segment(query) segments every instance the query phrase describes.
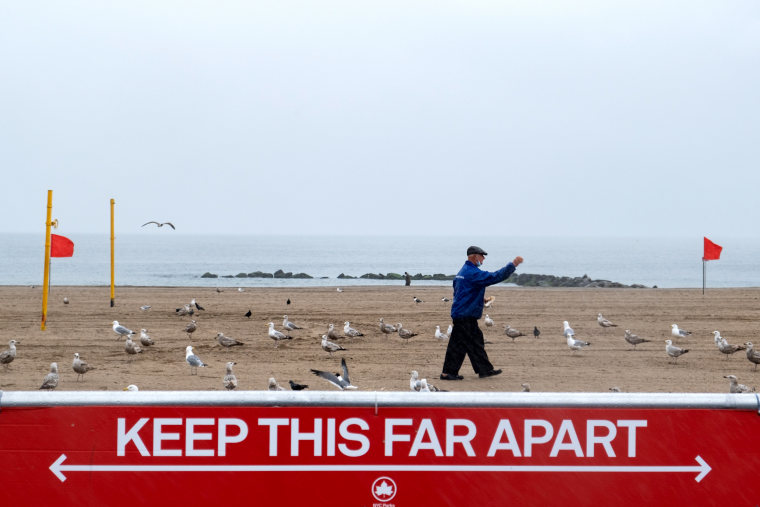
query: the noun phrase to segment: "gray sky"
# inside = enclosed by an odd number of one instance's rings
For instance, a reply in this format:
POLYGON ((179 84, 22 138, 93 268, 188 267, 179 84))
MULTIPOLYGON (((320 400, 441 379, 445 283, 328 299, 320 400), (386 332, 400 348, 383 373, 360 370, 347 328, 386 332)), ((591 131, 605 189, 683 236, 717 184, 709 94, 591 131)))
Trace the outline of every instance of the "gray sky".
POLYGON ((183 233, 450 234, 640 236, 756 236, 760 180, 760 4, 756 1, 392 1, 237 1, 89 0, 27 2, 10 0, 0 4, 0 164, 3 176, 0 232, 43 233, 48 188, 54 191, 53 216, 61 221, 59 232, 109 232, 109 199, 115 198, 118 232, 138 232, 146 220, 173 221, 183 233))

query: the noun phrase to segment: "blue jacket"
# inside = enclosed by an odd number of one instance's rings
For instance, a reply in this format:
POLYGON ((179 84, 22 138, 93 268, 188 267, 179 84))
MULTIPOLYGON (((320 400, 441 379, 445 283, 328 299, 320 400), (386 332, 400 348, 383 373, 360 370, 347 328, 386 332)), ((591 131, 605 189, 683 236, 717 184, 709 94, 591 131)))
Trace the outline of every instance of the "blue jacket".
POLYGON ((451 311, 451 319, 466 318, 474 318, 478 319, 482 316, 484 304, 485 287, 501 282, 510 276, 516 269, 511 262, 499 270, 494 272, 483 271, 473 263, 467 260, 453 281, 454 295, 451 311))

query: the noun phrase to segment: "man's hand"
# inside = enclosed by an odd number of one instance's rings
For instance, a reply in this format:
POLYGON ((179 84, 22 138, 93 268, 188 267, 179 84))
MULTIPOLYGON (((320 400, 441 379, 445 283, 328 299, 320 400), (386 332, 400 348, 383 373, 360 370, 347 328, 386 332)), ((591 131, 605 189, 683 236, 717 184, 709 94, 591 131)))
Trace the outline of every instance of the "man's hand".
POLYGON ((517 256, 513 261, 513 265, 516 267, 523 262, 523 258, 521 256, 517 256))

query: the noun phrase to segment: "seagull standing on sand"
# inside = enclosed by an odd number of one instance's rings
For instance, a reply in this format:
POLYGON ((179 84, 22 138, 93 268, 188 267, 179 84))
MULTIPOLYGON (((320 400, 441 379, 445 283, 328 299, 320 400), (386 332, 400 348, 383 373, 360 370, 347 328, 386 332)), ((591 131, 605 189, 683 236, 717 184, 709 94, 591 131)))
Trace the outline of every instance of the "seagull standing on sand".
POLYGON ((176 229, 174 225, 170 222, 165 222, 149 221, 144 224, 140 227, 143 227, 150 224, 155 224, 159 228, 164 227, 162 226, 167 225, 169 226, 174 230, 176 229))
POLYGON ((585 348, 586 347, 590 346, 590 342, 579 340, 574 337, 574 334, 566 334, 567 346, 573 351, 573 355, 577 351, 585 348))
POLYGON ((525 336, 522 332, 512 327, 508 324, 507 324, 505 328, 505 333, 507 336, 511 338, 513 343, 516 338, 521 336, 525 336))
POLYGON ((380 329, 382 333, 387 335, 392 334, 396 332, 396 328, 392 325, 384 323, 383 318, 379 318, 379 323, 380 329))
POLYGON ((484 322, 485 326, 489 328, 494 326, 494 322, 492 318, 487 314, 486 313, 484 320, 484 322))
POLYGON ((725 338, 721 337, 719 331, 714 331, 714 336, 715 342, 720 352, 726 355, 726 360, 728 360, 729 356, 734 353, 740 350, 745 350, 747 346, 741 345, 737 345, 729 344, 725 338))
POLYGON ((139 310, 146 311, 152 308, 151 305, 142 305, 139 310))
POLYGON ((564 336, 575 336, 575 332, 574 331, 569 325, 568 321, 563 321, 563 332, 564 336))
POLYGON ((279 342, 283 340, 292 340, 292 336, 283 333, 279 331, 275 330, 273 321, 268 324, 269 328, 268 333, 269 337, 273 339, 275 342, 276 349, 279 347, 279 342))
POLYGON ((641 338, 635 334, 633 334, 630 330, 626 329, 624 333, 624 337, 625 341, 633 346, 632 350, 636 350, 636 345, 642 343, 651 342, 651 340, 641 338))
POLYGON ((413 301, 416 303, 423 303, 424 301, 420 299, 415 296, 413 296, 413 301))
POLYGON ((756 371, 758 363, 760 363, 760 352, 754 350, 752 342, 746 342, 745 344, 746 348, 746 352, 747 358, 750 362, 754 363, 754 370, 756 371))
POLYGON ((692 334, 691 332, 681 329, 676 325, 678 324, 672 324, 671 327, 671 332, 672 336, 678 338, 682 338, 692 334))
POLYGON ((617 324, 615 324, 603 317, 601 313, 598 313, 597 320, 598 324, 602 327, 606 328, 609 327, 617 327, 617 324))
POLYGON ((330 323, 329 326, 327 333, 327 337, 334 340, 340 339, 340 337, 335 330, 334 324, 330 323))
POLYGON ((112 329, 117 335, 117 340, 123 337, 128 336, 135 334, 132 330, 129 329, 124 326, 120 325, 118 321, 114 320, 112 324, 112 329))
POLYGON ((138 345, 128 336, 125 343, 125 352, 129 355, 134 355, 138 354, 142 352, 142 348, 138 345))
POLYGON ((208 367, 193 351, 193 347, 189 344, 186 348, 186 361, 190 367, 191 375, 197 374, 197 367, 208 367))
POLYGON ((530 392, 530 385, 527 383, 522 383, 521 386, 522 392, 530 392))
POLYGON ((349 321, 345 321, 343 330, 345 335, 351 337, 356 337, 365 336, 361 332, 354 328, 350 326, 350 322, 349 321))
POLYGON ((146 329, 141 329, 140 336, 140 343, 144 346, 149 346, 154 345, 154 341, 152 340, 148 334, 146 329))
POLYGON ((95 369, 84 361, 80 359, 79 353, 74 353, 74 359, 72 365, 73 370, 77 373, 77 380, 78 382, 81 376, 83 381, 84 378, 84 374, 91 370, 95 369))
POLYGON ((754 392, 755 390, 754 388, 750 388, 743 384, 738 383, 736 376, 732 375, 727 375, 723 377, 730 380, 729 391, 731 393, 737 393, 754 392))
POLYGON ((292 330, 303 329, 292 322, 288 319, 288 315, 284 315, 283 318, 283 328, 287 330, 292 330))
POLYGON ((197 330, 197 325, 195 320, 191 320, 186 326, 184 330, 188 335, 188 338, 191 338, 191 334, 197 330))
POLYGON ((397 327, 397 331, 399 336, 403 339, 407 340, 414 336, 417 336, 417 333, 415 333, 407 329, 403 328, 402 324, 398 322, 397 327))
POLYGON ((419 374, 416 370, 412 370, 411 372, 410 383, 410 390, 412 391, 419 392, 420 390, 419 374))
POLYGON ((220 345, 227 348, 235 346, 241 346, 245 344, 233 338, 225 336, 222 332, 217 334, 217 340, 220 345))
POLYGON ((284 391, 285 389, 277 383, 276 379, 274 377, 270 377, 268 381, 268 390, 271 391, 284 391))
POLYGON ((9 349, 4 351, 0 355, 0 363, 7 369, 10 363, 15 359, 17 351, 16 348, 17 340, 9 340, 9 349))
POLYGON ((449 325, 446 332, 447 337, 449 337, 450 339, 453 329, 453 324, 449 324, 449 325))
POLYGON ((444 340, 448 340, 449 336, 441 331, 439 325, 436 325, 435 336, 435 338, 442 341, 444 340))
POLYGON ((349 377, 348 370, 345 360, 345 358, 341 358, 341 364, 343 375, 336 375, 329 372, 312 369, 310 371, 316 375, 321 377, 342 390, 351 389, 357 389, 357 387, 351 384, 349 377))
POLYGON ((322 339, 321 344, 322 349, 326 351, 332 356, 333 352, 342 350, 343 351, 348 350, 341 346, 328 340, 326 335, 322 335, 322 339))
POLYGON ((225 389, 229 390, 233 390, 237 388, 238 384, 237 378, 233 372, 233 366, 236 365, 236 362, 231 361, 226 363, 226 373, 223 379, 223 385, 225 389))
POLYGON ((56 362, 52 362, 50 366, 50 371, 44 378, 42 384, 38 389, 53 390, 58 386, 59 381, 58 366, 56 362))
POLYGON ((674 363, 676 363, 679 356, 689 352, 689 349, 680 348, 680 347, 672 345, 672 340, 665 340, 666 346, 665 348, 667 355, 675 359, 674 363))

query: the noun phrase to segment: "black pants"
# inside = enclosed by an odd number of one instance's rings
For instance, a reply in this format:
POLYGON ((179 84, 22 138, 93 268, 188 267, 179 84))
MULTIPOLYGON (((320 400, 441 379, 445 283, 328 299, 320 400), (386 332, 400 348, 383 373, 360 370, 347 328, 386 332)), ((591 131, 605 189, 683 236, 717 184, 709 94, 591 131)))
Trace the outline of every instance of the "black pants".
POLYGON ((453 327, 451 336, 448 343, 442 373, 452 376, 458 375, 466 354, 467 355, 476 374, 485 373, 494 369, 484 348, 484 337, 475 318, 453 319, 453 327))

